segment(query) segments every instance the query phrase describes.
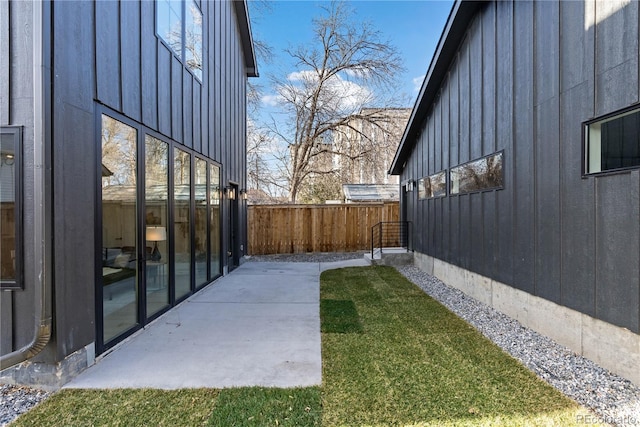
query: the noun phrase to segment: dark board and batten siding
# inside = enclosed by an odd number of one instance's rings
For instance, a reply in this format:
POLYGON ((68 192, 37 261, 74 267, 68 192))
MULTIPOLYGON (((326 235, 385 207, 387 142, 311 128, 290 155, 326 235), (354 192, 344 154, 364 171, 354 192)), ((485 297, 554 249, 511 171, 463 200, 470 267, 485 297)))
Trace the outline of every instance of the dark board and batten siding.
MULTIPOLYGON (((244 106, 246 72, 233 4, 227 1, 201 2, 205 25, 203 36, 204 57, 206 61, 202 83, 193 75, 155 34, 155 3, 150 1, 54 2, 52 6, 53 35, 52 40, 54 77, 52 99, 53 118, 54 230, 65 230, 57 234, 53 251, 56 283, 56 307, 75 307, 56 311, 57 338, 57 357, 61 358, 95 340, 94 279, 94 260, 86 255, 94 252, 95 215, 95 181, 86 177, 96 177, 93 160, 98 155, 99 145, 95 142, 98 134, 95 112, 97 102, 221 164, 221 186, 232 180, 245 189, 244 156, 245 111, 244 106)), ((223 251, 228 240, 226 227, 223 227, 223 251)))
POLYGON ((638 4, 633 2, 613 11, 611 5, 592 2, 513 2, 484 3, 470 22, 458 48, 415 140, 406 143, 415 143, 402 174, 402 180, 418 179, 504 149, 504 189, 418 201, 416 193, 409 193, 406 209, 409 220, 423 225, 413 227, 415 250, 638 333, 640 324, 640 171, 582 178, 582 122, 639 102, 638 73, 638 4))

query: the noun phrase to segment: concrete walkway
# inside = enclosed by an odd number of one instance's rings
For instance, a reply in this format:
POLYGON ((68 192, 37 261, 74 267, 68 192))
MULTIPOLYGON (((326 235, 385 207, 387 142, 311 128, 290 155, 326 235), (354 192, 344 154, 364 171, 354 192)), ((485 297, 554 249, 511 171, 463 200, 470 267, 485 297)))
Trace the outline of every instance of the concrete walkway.
POLYGON ((196 294, 117 347, 65 386, 65 388, 150 388, 169 389, 202 387, 217 388, 241 386, 299 387, 321 384, 321 354, 319 304, 319 275, 321 271, 348 266, 361 266, 368 265, 364 259, 327 263, 276 263, 248 262, 196 294))

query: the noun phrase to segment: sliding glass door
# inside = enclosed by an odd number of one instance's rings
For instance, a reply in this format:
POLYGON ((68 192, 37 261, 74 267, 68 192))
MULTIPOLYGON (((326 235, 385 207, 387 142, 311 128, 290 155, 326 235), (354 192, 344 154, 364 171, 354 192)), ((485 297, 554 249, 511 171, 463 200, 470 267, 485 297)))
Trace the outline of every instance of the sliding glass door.
POLYGON ((145 236, 146 244, 145 250, 146 294, 146 316, 150 317, 170 305, 168 265, 169 251, 167 227, 168 223, 168 178, 169 144, 147 134, 145 138, 145 236))
POLYGON ((96 251, 96 303, 97 351, 102 352, 143 326, 175 304, 220 275, 221 271, 220 234, 220 167, 212 162, 144 127, 105 109, 98 117, 101 145, 98 167, 101 171, 98 194, 100 210, 96 251))
POLYGON ((103 342, 108 342, 138 325, 139 321, 138 298, 139 252, 138 247, 137 208, 137 129, 103 114, 102 119, 101 145, 102 207, 102 316, 103 342))

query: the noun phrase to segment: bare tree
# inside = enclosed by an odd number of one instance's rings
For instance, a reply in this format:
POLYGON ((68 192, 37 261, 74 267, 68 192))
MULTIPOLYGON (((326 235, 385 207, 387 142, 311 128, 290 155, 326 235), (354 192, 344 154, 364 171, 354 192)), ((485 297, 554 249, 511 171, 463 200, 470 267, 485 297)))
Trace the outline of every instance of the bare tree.
MULTIPOLYGON (((287 50, 288 54, 297 61, 299 71, 289 74, 286 78, 274 79, 278 95, 277 100, 281 109, 290 117, 288 129, 281 129, 274 119, 270 127, 273 133, 288 144, 281 151, 279 159, 288 184, 290 202, 296 202, 302 185, 310 176, 335 175, 336 167, 327 167, 329 158, 334 155, 342 155, 330 144, 335 134, 350 129, 354 132, 361 132, 353 124, 355 119, 374 124, 381 118, 380 110, 365 107, 369 105, 388 105, 392 102, 381 97, 390 93, 396 83, 394 79, 402 69, 401 60, 395 48, 388 42, 382 40, 381 33, 366 23, 358 23, 353 20, 352 12, 344 2, 333 2, 327 7, 323 7, 326 16, 314 19, 315 44, 287 50)), ((363 153, 347 153, 351 156, 358 156, 363 153)))

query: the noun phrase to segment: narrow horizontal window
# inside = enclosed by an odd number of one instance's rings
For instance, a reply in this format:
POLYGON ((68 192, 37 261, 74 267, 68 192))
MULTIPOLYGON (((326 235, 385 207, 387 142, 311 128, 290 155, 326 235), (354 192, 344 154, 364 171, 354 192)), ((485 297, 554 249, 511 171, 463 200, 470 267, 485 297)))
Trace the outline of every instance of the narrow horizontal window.
POLYGON ((0 288, 22 288, 21 271, 22 238, 21 193, 22 176, 21 165, 21 140, 21 127, 1 127, 0 132, 0 232, 1 237, 0 250, 0 288))
POLYGON ((441 197, 446 196, 447 192, 446 179, 446 174, 445 170, 440 172, 418 180, 418 191, 419 199, 427 199, 441 197))
POLYGON ((499 152, 464 164, 451 169, 450 174, 450 194, 454 195, 503 188, 503 152, 499 152))
POLYGON ((636 167, 640 166, 640 108, 637 108, 585 124, 586 147, 585 172, 589 174, 636 167))

